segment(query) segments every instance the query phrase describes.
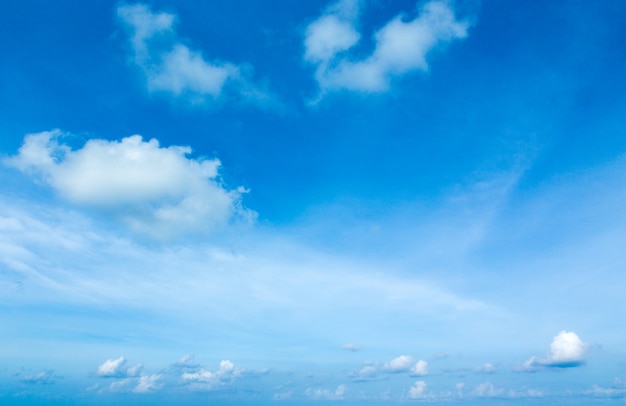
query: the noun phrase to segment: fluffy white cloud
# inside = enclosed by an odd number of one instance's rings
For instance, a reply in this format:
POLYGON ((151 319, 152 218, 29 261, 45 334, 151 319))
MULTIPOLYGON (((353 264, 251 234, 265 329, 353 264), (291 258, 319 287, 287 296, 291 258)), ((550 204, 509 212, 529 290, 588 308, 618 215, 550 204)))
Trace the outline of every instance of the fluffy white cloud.
POLYGON ((413 360, 412 356, 408 355, 401 355, 389 361, 384 364, 384 369, 390 372, 402 372, 409 371, 413 365, 413 360))
POLYGON ((99 376, 106 377, 116 377, 125 376, 126 369, 125 367, 127 360, 123 357, 118 357, 120 358, 107 360, 99 366, 97 372, 99 376))
POLYGON ((538 357, 534 356, 525 361, 521 366, 516 368, 517 371, 528 372, 532 372, 545 367, 567 368, 572 367, 576 367, 584 364, 584 359, 589 346, 581 340, 577 334, 573 332, 562 331, 554 337, 548 353, 546 357, 538 357))
POLYGON ((128 28, 133 55, 133 62, 141 68, 145 76, 147 86, 150 91, 168 92, 176 96, 187 95, 194 101, 205 101, 207 97, 214 99, 222 95, 227 88, 240 98, 255 102, 265 103, 271 100, 267 92, 253 85, 250 76, 251 69, 227 62, 207 61, 201 52, 192 50, 181 42, 174 29, 175 15, 163 12, 153 12, 147 5, 141 4, 121 5, 117 10, 118 17, 128 28))
POLYGON ((67 145, 60 142, 63 134, 58 130, 26 135, 18 154, 4 161, 24 172, 37 176, 47 183, 66 199, 75 204, 99 209, 116 215, 135 231, 162 239, 188 232, 207 233, 223 225, 234 215, 250 215, 240 205, 240 191, 227 190, 218 182, 218 171, 221 162, 216 159, 188 159, 191 148, 178 146, 161 147, 156 139, 145 141, 137 134, 118 141, 110 141, 102 139, 90 139, 81 149, 73 150, 67 145))
POLYGON ((310 24, 306 30, 304 43, 305 47, 304 60, 316 66, 315 77, 320 87, 322 95, 327 91, 343 89, 366 92, 381 92, 387 90, 393 77, 400 76, 416 70, 428 70, 426 59, 428 53, 439 45, 467 37, 468 23, 456 19, 453 11, 445 1, 432 1, 422 6, 420 15, 408 22, 403 15, 396 16, 374 35, 375 47, 371 55, 361 60, 356 60, 347 52, 357 44, 361 37, 355 26, 358 13, 358 2, 343 0, 331 7, 319 18, 310 24))
POLYGON ((428 375, 428 364, 427 362, 423 360, 419 360, 411 369, 410 371, 411 375, 416 376, 424 376, 428 375))
POLYGON ((413 386, 409 389, 408 396, 409 398, 414 399, 420 399, 426 397, 426 392, 427 386, 426 382, 419 380, 421 381, 416 381, 413 386))

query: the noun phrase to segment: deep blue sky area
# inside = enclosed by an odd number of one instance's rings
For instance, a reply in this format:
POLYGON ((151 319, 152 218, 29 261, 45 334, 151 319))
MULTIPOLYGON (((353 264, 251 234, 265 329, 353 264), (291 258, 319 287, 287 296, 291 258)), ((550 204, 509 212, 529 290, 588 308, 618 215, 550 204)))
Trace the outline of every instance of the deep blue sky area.
POLYGON ((207 1, 84 2, 23 0, 3 2, 0 13, 0 404, 174 404, 183 399, 189 404, 377 404, 429 402, 447 404, 618 404, 626 399, 626 384, 623 316, 626 257, 626 2, 605 0, 540 2, 476 0, 207 1))

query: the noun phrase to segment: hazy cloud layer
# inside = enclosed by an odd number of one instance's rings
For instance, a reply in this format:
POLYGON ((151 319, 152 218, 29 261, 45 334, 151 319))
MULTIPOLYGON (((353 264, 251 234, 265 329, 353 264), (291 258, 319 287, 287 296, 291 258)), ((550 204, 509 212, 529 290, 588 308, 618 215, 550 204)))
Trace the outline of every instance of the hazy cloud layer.
POLYGON ((82 148, 74 150, 62 142, 63 134, 58 130, 27 135, 17 155, 5 160, 8 164, 36 177, 49 185, 64 198, 73 204, 94 208, 114 215, 119 218, 134 231, 159 239, 164 239, 189 232, 205 234, 221 227, 234 215, 247 216, 252 213, 240 208, 240 191, 225 189, 218 180, 219 159, 190 159, 191 148, 179 146, 161 147, 156 139, 145 141, 137 134, 118 141, 110 141, 102 139, 90 139, 82 148))
POLYGON ((329 91, 343 89, 364 92, 382 92, 388 89, 393 78, 415 71, 428 69, 427 54, 438 46, 467 36, 469 24, 463 21, 458 21, 448 3, 441 1, 432 1, 421 6, 419 15, 410 21, 403 15, 396 16, 374 34, 374 48, 370 55, 360 59, 348 52, 360 42, 361 35, 357 29, 357 21, 360 4, 355 0, 342 0, 328 8, 319 18, 309 24, 306 30, 304 44, 304 60, 315 66, 315 78, 320 88, 320 96, 329 91))

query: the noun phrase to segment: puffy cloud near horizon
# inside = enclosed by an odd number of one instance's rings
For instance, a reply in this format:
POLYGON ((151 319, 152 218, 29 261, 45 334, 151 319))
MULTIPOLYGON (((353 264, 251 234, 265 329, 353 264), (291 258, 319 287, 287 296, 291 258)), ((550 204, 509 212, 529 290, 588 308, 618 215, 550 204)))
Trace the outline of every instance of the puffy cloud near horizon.
POLYGON ((188 233, 206 234, 223 226, 235 215, 248 216, 255 214, 240 207, 240 196, 244 189, 226 190, 220 182, 218 171, 221 164, 218 159, 191 159, 186 156, 192 152, 190 147, 179 146, 161 147, 155 138, 145 142, 140 135, 129 136, 117 142, 100 139, 89 139, 82 148, 74 150, 60 141, 64 134, 58 130, 26 135, 17 155, 4 159, 5 163, 40 179, 51 187, 66 200, 76 205, 93 208, 115 215, 134 231, 158 239, 163 239, 188 233))
POLYGON ((320 400, 338 400, 343 399, 346 391, 346 384, 341 384, 333 391, 327 389, 315 388, 317 389, 309 388, 305 389, 305 395, 311 399, 320 400))
POLYGON ((218 371, 211 372, 201 368, 193 372, 186 372, 180 377, 194 389, 207 390, 211 390, 223 385, 231 382, 242 375, 243 371, 235 366, 230 360, 221 360, 218 371))
POLYGON ((253 84, 251 77, 251 69, 249 65, 240 65, 216 60, 207 61, 201 52, 192 50, 179 39, 174 28, 177 18, 174 14, 163 12, 153 12, 148 5, 140 4, 122 5, 117 8, 117 16, 129 31, 133 56, 132 60, 144 73, 148 90, 154 92, 165 92, 177 96, 189 96, 192 101, 201 102, 223 96, 226 90, 237 95, 237 97, 247 101, 263 104, 273 101, 269 93, 253 84))
POLYGON ((19 377, 20 382, 30 384, 49 385, 55 383, 57 378, 61 378, 54 375, 54 371, 43 371, 35 374, 23 375, 19 377))
POLYGON ((540 357, 534 356, 525 361, 523 364, 514 370, 524 372, 533 372, 542 368, 568 368, 582 366, 585 362, 585 356, 588 349, 589 345, 583 342, 575 332, 562 331, 554 337, 548 353, 546 357, 540 357))
POLYGON ((348 52, 359 43, 361 36, 356 27, 359 8, 359 2, 355 0, 341 0, 326 9, 322 16, 310 23, 305 32, 304 47, 304 60, 315 66, 315 78, 320 88, 320 98, 328 91, 342 89, 363 92, 383 92, 389 89, 391 79, 417 70, 428 71, 428 64, 426 58, 430 51, 443 44, 466 37, 469 25, 466 21, 458 21, 448 3, 443 1, 431 1, 421 7, 419 16, 409 22, 402 13, 386 23, 374 36, 375 47, 371 54, 363 59, 357 60, 348 52))
POLYGON ((413 357, 409 355, 401 355, 385 363, 383 367, 385 371, 392 372, 405 372, 410 370, 413 364, 413 357))
POLYGON ((411 399, 422 399, 426 397, 427 384, 425 381, 419 380, 421 381, 416 381, 413 386, 409 389, 408 396, 411 399))
POLYGON ((160 382, 164 377, 160 374, 152 374, 150 375, 143 375, 139 377, 139 381, 137 385, 133 390, 134 393, 148 393, 152 392, 161 388, 160 382))
POLYGON ((109 378, 132 377, 138 376, 143 366, 140 364, 130 367, 126 367, 127 361, 124 357, 120 357, 116 359, 109 359, 99 366, 97 370, 97 375, 101 377, 109 378))

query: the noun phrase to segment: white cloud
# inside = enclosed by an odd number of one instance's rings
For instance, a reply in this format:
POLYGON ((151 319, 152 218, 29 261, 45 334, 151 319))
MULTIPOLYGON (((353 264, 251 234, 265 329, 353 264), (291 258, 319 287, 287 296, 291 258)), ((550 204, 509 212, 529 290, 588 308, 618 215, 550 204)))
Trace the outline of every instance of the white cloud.
POLYGON ((368 381, 375 380, 379 379, 378 374, 378 368, 372 365, 366 365, 357 372, 352 374, 353 380, 355 382, 363 382, 368 381))
POLYGON ((462 398, 463 396, 463 390, 465 386, 466 385, 462 382, 460 382, 456 384, 455 387, 457 391, 457 396, 462 398))
POLYGON ((226 189, 218 181, 218 170, 221 162, 217 159, 191 159, 186 156, 191 153, 191 148, 178 146, 161 147, 156 139, 145 141, 137 134, 118 141, 110 141, 102 139, 90 139, 81 149, 73 150, 67 145, 60 142, 63 134, 58 130, 27 135, 17 155, 6 159, 6 163, 32 175, 37 176, 57 191, 62 197, 75 204, 99 209, 116 215, 134 231, 162 239, 190 232, 197 233, 208 233, 226 224, 232 216, 252 214, 240 207, 240 192, 226 189))
POLYGON ((490 363, 485 363, 485 364, 481 366, 476 368, 475 371, 478 373, 495 373, 497 369, 496 369, 495 365, 494 365, 490 363))
POLYGON ((139 393, 147 393, 152 392, 160 388, 162 386, 158 383, 164 378, 161 374, 154 374, 150 375, 143 375, 139 378, 139 382, 132 392, 139 393))
POLYGON ((425 381, 419 380, 421 381, 416 381, 413 386, 409 389, 408 396, 409 398, 414 399, 419 399, 424 398, 426 397, 426 393, 427 385, 425 381))
POLYGON ((207 61, 201 52, 193 50, 181 42, 174 29, 175 15, 163 12, 153 12, 146 4, 121 5, 117 10, 118 17, 129 30, 131 46, 133 51, 133 62, 141 68, 145 76, 148 90, 166 92, 176 96, 188 96, 194 102, 205 102, 207 98, 214 99, 224 95, 227 90, 245 100, 263 104, 273 101, 267 92, 252 84, 250 67, 215 60, 207 61))
POLYGON ((456 39, 464 39, 467 35, 468 23, 457 20, 447 2, 441 1, 432 1, 423 5, 419 16, 408 22, 403 14, 395 17, 374 35, 375 48, 370 56, 357 61, 347 52, 357 44, 361 37, 355 26, 358 7, 356 2, 341 1, 330 8, 319 18, 310 24, 306 30, 304 43, 305 47, 304 60, 316 66, 315 76, 321 91, 320 97, 327 91, 343 89, 365 92, 383 92, 389 88, 391 79, 417 70, 427 71, 428 67, 426 60, 427 54, 438 46, 456 39))
POLYGON ((98 367, 97 374, 102 377, 122 377, 126 375, 126 359, 123 357, 118 357, 120 358, 107 360, 98 367))
POLYGON ((310 398, 314 399, 333 400, 343 399, 345 394, 346 388, 345 384, 341 384, 333 391, 326 389, 315 388, 317 389, 307 388, 305 391, 305 395, 310 398))
POLYGON ((548 353, 546 357, 538 357, 534 356, 525 361, 521 366, 514 369, 523 372, 532 372, 545 367, 565 368, 581 366, 585 361, 585 356, 589 346, 581 340, 577 334, 573 332, 562 331, 554 337, 548 353))
POLYGON ((401 355, 389 361, 384 364, 384 369, 390 372, 403 372, 407 371, 411 368, 413 364, 413 360, 412 356, 408 355, 401 355))
POLYGON ((234 380, 242 375, 242 370, 235 367, 233 363, 227 359, 220 362, 219 370, 211 372, 204 369, 200 369, 195 372, 186 372, 181 375, 182 379, 189 384, 193 389, 210 390, 233 381, 234 380))
POLYGON ((54 384, 57 378, 52 371, 43 371, 38 373, 30 375, 21 375, 19 379, 21 382, 31 384, 54 384))
POLYGON ((476 387, 472 392, 472 395, 479 397, 498 397, 504 395, 504 390, 497 388, 489 382, 484 382, 476 387))
POLYGON ((350 351, 355 352, 360 350, 360 347, 351 343, 346 343, 341 346, 341 349, 348 351, 350 351))
POLYGON ((614 383, 610 387, 606 387, 598 385, 593 385, 590 389, 583 392, 584 394, 596 397, 602 397, 619 398, 626 397, 626 383, 619 378, 615 378, 614 383))
POLYGON ((410 370, 410 374, 414 376, 424 376, 428 375, 428 364, 427 362, 423 360, 419 360, 410 370))

